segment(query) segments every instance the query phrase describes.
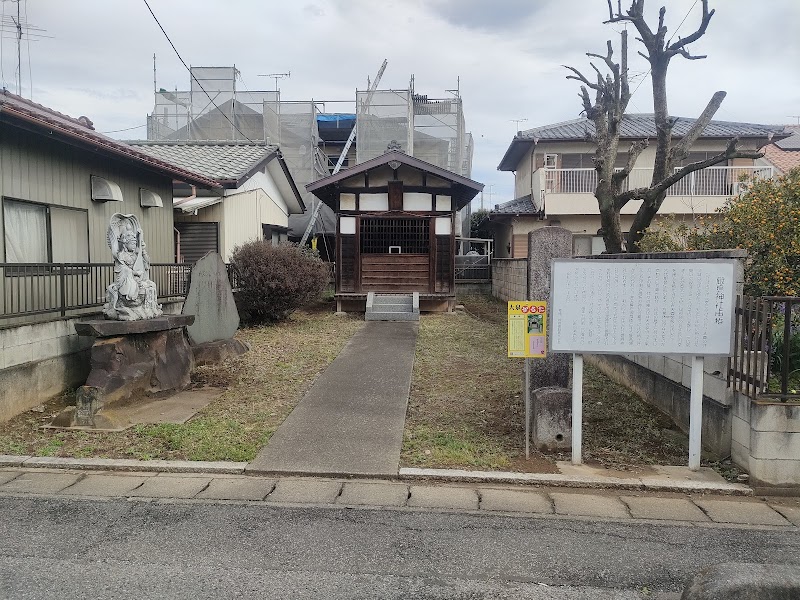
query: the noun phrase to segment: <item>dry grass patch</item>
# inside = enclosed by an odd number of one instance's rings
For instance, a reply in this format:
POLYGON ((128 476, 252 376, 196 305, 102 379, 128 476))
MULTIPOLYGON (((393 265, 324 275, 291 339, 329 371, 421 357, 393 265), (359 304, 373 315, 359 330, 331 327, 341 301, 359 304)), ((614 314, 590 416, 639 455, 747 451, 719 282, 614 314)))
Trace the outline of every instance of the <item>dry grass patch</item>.
POLYGON ((27 412, 0 426, 0 454, 26 454, 43 456, 87 457, 250 461, 294 407, 319 374, 330 364, 350 337, 363 325, 363 321, 352 317, 334 315, 329 305, 320 305, 314 309, 295 312, 288 320, 278 325, 241 329, 236 336, 251 346, 250 352, 220 365, 201 367, 192 375, 195 384, 226 388, 222 395, 185 424, 141 425, 120 433, 106 433, 41 429, 59 410, 74 400, 74 394, 66 394, 33 411, 27 412))
POLYGON ((442 467, 513 470, 553 470, 554 465, 541 455, 530 461, 524 461, 524 408, 521 385, 523 362, 506 358, 506 305, 486 296, 471 296, 462 300, 466 309, 464 313, 423 315, 420 322, 411 392, 408 409, 401 462, 405 466, 442 467))
MULTIPOLYGON (((570 452, 547 455, 532 450, 530 461, 524 458, 524 399, 522 385, 523 360, 507 358, 507 304, 485 296, 470 296, 462 299, 465 313, 425 315, 421 318, 401 462, 404 466, 479 469, 537 472, 555 472, 555 460, 569 460, 570 452)), ((669 418, 625 388, 613 382, 593 367, 587 365, 584 376, 584 457, 587 463, 622 470, 637 470, 652 464, 686 464, 688 438, 674 426, 669 418)))

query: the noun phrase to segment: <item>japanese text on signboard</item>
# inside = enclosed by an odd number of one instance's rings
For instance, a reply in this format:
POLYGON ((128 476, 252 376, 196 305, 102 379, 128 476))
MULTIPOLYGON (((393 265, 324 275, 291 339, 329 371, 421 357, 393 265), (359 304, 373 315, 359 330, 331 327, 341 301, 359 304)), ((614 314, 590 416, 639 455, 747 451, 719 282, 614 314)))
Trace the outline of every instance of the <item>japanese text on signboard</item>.
POLYGON ((546 354, 546 331, 547 315, 545 302, 512 301, 508 303, 508 356, 514 358, 544 358, 546 354))

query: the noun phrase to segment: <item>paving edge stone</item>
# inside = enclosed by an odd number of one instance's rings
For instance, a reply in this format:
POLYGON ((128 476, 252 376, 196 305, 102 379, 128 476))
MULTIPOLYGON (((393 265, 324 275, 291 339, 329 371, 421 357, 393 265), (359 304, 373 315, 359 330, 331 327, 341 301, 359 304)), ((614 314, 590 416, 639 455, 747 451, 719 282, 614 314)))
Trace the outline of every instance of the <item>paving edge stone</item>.
POLYGON ((705 493, 721 495, 753 496, 753 490, 747 486, 733 483, 687 482, 633 478, 629 479, 605 477, 577 476, 558 474, 499 472, 497 471, 472 471, 456 469, 406 468, 399 468, 399 479, 404 480, 434 479, 442 481, 480 483, 510 483, 572 488, 612 489, 617 490, 705 493))
POLYGON ((25 468, 59 468, 83 470, 124 471, 140 471, 174 473, 243 474, 247 463, 243 462, 181 461, 153 460, 148 461, 131 459, 107 459, 97 458, 81 459, 58 457, 18 457, 26 459, 12 465, 25 468))
POLYGON ((17 467, 22 466, 23 463, 31 458, 30 456, 4 455, 0 455, 0 467, 17 467))

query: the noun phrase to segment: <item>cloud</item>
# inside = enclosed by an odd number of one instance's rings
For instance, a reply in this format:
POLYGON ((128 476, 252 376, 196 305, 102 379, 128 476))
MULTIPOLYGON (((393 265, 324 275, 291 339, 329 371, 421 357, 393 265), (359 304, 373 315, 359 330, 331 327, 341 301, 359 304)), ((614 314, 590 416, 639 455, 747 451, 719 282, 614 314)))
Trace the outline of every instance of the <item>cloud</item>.
POLYGON ((446 21, 457 26, 487 32, 509 32, 524 27, 525 23, 545 7, 545 3, 528 0, 502 0, 494 2, 488 2, 484 0, 437 0, 431 3, 431 11, 446 21))

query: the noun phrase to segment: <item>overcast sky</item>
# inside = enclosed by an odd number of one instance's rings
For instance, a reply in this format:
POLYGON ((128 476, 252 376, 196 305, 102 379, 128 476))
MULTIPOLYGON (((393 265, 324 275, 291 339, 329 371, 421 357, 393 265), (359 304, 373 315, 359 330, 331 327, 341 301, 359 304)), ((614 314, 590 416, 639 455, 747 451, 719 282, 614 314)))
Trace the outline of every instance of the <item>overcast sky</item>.
MULTIPOLYGON (((280 81, 282 100, 354 100, 354 89, 365 89, 368 76, 373 78, 384 57, 389 60, 380 88, 406 88, 413 73, 417 93, 446 98, 459 79, 467 126, 475 138, 473 178, 486 184, 485 206, 513 199, 513 174, 495 171, 518 126, 511 119, 528 119, 518 125, 520 130, 579 117, 581 108, 576 81, 566 81, 565 63, 591 72, 585 52, 604 52, 606 39, 618 40, 619 25, 603 25, 607 12, 606 0, 200 0, 149 0, 152 8, 187 64, 194 66, 237 66, 248 90, 274 89, 275 81, 260 74, 291 72, 291 77, 280 81)), ((169 89, 188 89, 189 77, 142 0, 20 0, 22 20, 45 31, 31 30, 46 36, 22 45, 22 95, 72 116, 87 115, 101 132, 140 127, 111 135, 122 139, 145 138, 146 115, 153 110, 153 53, 157 55, 157 86, 169 89)), ((800 112, 800 0, 709 0, 716 12, 705 36, 691 47, 694 54, 708 54, 702 61, 673 60, 668 83, 670 113, 676 116, 696 117, 716 89, 729 92, 716 119, 772 124, 795 123, 800 112)), ((666 3, 669 34, 688 35, 698 26, 701 6, 700 0, 647 0, 646 9, 653 27, 659 7, 666 3)), ((3 86, 16 93, 17 43, 4 28, 1 57, 3 86)), ((649 77, 644 80, 631 101, 629 112, 652 112, 649 77)), ((631 41, 631 69, 636 89, 648 67, 635 53, 639 43, 631 41)), ((16 0, 0 0, 4 22, 18 10, 16 0)), ((351 112, 353 106, 328 104, 328 111, 351 112)))

